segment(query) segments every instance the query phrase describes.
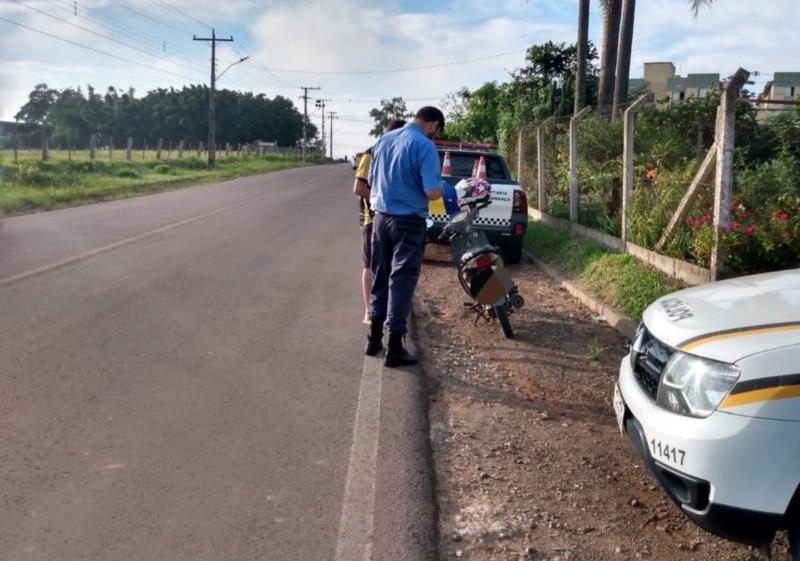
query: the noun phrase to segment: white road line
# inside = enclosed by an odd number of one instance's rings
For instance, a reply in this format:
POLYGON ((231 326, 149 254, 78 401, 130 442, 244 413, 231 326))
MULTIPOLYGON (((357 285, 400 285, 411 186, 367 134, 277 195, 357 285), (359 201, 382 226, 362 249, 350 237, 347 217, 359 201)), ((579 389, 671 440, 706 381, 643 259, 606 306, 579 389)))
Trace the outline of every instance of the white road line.
POLYGON ((372 556, 372 546, 377 467, 377 459, 380 428, 380 416, 383 367, 382 360, 366 356, 362 372, 350 454, 336 550, 336 561, 370 561, 372 556))

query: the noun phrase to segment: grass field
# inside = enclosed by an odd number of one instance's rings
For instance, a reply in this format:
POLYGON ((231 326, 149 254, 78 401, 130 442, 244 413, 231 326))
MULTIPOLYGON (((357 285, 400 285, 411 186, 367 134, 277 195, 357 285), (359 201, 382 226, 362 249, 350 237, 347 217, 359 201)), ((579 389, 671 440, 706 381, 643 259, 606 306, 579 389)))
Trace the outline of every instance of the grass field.
POLYGON ((683 287, 680 283, 653 269, 647 267, 630 255, 613 252, 605 247, 575 236, 568 232, 548 226, 538 221, 530 221, 524 242, 527 249, 540 259, 555 267, 567 276, 585 286, 596 298, 621 310, 632 319, 639 320, 646 307, 660 297, 683 287))
POLYGON ((123 150, 113 152, 113 160, 107 152, 97 154, 96 160, 90 160, 87 151, 69 154, 65 151, 51 151, 48 162, 41 161, 39 151, 20 151, 17 163, 13 159, 13 152, 0 151, 0 209, 4 215, 11 215, 141 195, 185 186, 212 182, 310 164, 315 162, 303 163, 299 158, 286 156, 226 156, 223 152, 218 154, 216 170, 211 171, 206 168, 205 158, 198 158, 195 153, 184 152, 184 158, 178 160, 175 153, 162 152, 162 160, 157 160, 154 152, 145 153, 138 151, 129 163, 123 150))

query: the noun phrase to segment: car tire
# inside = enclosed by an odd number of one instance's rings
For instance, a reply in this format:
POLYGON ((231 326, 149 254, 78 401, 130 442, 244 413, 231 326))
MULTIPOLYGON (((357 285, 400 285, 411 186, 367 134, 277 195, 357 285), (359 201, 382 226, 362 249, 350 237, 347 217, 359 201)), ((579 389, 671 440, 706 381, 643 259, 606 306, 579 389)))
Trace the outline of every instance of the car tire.
POLYGON ((520 263, 522 255, 523 246, 521 241, 517 242, 504 243, 501 247, 501 251, 504 263, 508 265, 514 265, 520 263))
POLYGON ((792 561, 800 561, 800 526, 797 519, 794 519, 789 525, 788 534, 792 561))

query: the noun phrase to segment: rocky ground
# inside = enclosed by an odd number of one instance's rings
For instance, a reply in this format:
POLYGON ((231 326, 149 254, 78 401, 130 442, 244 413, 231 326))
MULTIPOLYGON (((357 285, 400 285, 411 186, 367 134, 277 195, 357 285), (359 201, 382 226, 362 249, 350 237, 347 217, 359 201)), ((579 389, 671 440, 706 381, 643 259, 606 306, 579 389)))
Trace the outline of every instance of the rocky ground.
MULTIPOLYGON (((439 512, 441 559, 496 560, 618 560, 622 559, 755 561, 762 558, 754 549, 715 538, 694 526, 674 507, 647 472, 632 447, 619 434, 610 403, 619 361, 626 351, 625 339, 590 313, 532 264, 511 268, 528 305, 510 318, 517 334, 515 340, 504 339, 498 324, 477 323, 464 309, 465 298, 444 255, 435 247, 429 253, 420 284, 419 331, 424 353, 424 367, 432 383, 431 423, 439 512)), ((772 559, 788 560, 783 546, 772 559)))

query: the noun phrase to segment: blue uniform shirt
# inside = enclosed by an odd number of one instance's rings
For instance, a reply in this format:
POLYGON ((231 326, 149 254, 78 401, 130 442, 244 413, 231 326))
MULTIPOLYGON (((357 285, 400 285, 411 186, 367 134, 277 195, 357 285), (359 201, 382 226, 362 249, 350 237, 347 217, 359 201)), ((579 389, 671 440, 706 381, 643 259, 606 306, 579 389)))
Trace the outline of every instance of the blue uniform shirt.
POLYGON ((425 193, 441 188, 440 162, 437 150, 434 144, 417 125, 410 123, 401 128, 383 135, 373 147, 373 160, 369 176, 371 191, 370 201, 373 209, 383 214, 394 215, 417 215, 423 217, 428 216, 428 200, 425 193))

